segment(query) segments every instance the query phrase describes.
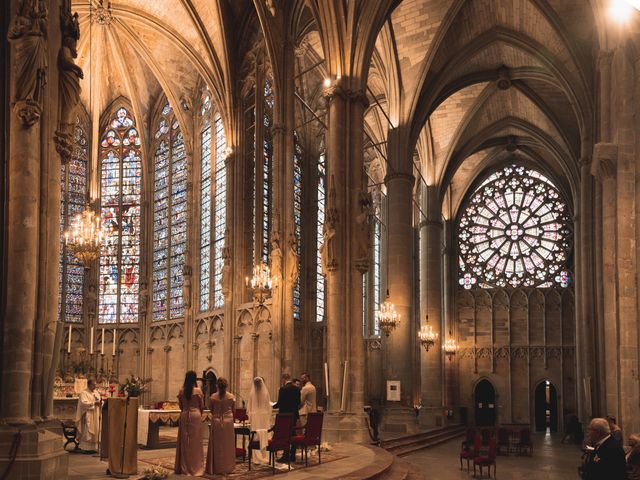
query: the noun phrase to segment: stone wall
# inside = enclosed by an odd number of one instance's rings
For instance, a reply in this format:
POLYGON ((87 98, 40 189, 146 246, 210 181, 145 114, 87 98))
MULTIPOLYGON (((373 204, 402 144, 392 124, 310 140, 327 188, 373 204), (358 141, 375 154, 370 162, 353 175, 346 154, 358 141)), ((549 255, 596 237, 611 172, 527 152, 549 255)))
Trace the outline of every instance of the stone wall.
POLYGON ((575 331, 574 296, 571 289, 479 289, 457 291, 456 308, 459 350, 454 361, 457 369, 458 405, 467 408, 470 422, 474 423, 474 388, 481 379, 489 379, 496 391, 497 423, 534 423, 534 390, 540 382, 548 380, 556 387, 558 395, 558 420, 560 429, 563 423, 563 412, 573 414, 577 412, 576 388, 575 331))

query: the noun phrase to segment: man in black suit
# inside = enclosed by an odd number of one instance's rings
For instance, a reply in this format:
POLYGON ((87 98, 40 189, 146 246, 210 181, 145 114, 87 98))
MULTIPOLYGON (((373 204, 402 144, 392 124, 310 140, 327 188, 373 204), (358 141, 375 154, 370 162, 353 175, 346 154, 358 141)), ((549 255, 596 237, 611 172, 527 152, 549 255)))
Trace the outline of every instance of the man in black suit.
POLYGON ((624 480, 626 475, 625 471, 626 465, 624 452, 618 443, 611 435, 609 424, 605 418, 593 418, 589 424, 587 431, 589 442, 593 450, 589 450, 584 467, 583 476, 584 480, 624 480))
MULTIPOLYGON (((300 391, 292 382, 290 374, 284 373, 281 378, 282 387, 279 390, 277 402, 273 406, 274 409, 278 409, 280 413, 289 413, 294 415, 294 429, 296 424, 301 401, 300 391)), ((288 461, 290 454, 295 460, 295 448, 292 447, 291 452, 287 452, 280 458, 276 460, 283 463, 288 461)))

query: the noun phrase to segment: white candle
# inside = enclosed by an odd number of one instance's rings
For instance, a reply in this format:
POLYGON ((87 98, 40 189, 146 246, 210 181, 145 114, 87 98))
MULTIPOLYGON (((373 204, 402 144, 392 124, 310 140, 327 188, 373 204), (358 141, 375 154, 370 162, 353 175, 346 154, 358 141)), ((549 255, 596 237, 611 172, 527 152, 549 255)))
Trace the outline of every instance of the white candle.
POLYGON ((325 381, 325 385, 327 399, 329 396, 329 386, 328 367, 327 362, 325 362, 324 365, 325 381))
POLYGON ((104 355, 104 346, 105 334, 105 330, 106 329, 102 328, 102 332, 101 347, 101 354, 104 355))
POLYGON ((92 326, 90 330, 90 354, 93 354, 94 334, 94 327, 92 326))
POLYGON ((71 343, 72 329, 72 325, 69 325, 68 343, 67 349, 67 353, 71 354, 71 343))
POLYGON ((112 351, 112 355, 115 355, 116 353, 116 332, 117 332, 115 328, 114 327, 113 334, 113 342, 112 351))

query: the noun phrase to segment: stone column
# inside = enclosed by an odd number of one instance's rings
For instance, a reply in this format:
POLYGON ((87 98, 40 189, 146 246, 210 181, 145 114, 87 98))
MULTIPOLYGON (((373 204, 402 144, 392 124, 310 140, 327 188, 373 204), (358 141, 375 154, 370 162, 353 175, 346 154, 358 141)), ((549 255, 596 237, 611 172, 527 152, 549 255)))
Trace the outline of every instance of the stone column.
POLYGON ((426 212, 427 218, 421 225, 421 257, 424 261, 421 265, 421 303, 424 314, 420 324, 426 323, 426 314, 429 319, 429 324, 439 336, 434 346, 430 348, 429 352, 421 351, 421 393, 423 408, 420 421, 432 425, 437 422, 437 417, 441 415, 442 403, 443 368, 441 343, 442 339, 442 286, 442 242, 443 228, 436 188, 428 185, 423 208, 426 212))
POLYGON ((400 324, 384 341, 384 346, 387 350, 386 380, 401 380, 401 407, 413 407, 413 370, 412 355, 415 345, 416 331, 412 309, 413 234, 412 217, 412 199, 414 176, 407 173, 390 173, 385 178, 389 214, 386 220, 388 232, 388 243, 387 247, 388 263, 387 282, 389 294, 389 301, 395 305, 397 311, 401 316, 400 324))
POLYGON ((619 382, 618 373, 618 314, 617 301, 616 242, 617 235, 616 220, 616 165, 618 153, 617 145, 600 143, 595 146, 591 171, 601 184, 602 192, 602 230, 607 233, 602 236, 602 273, 603 277, 601 286, 603 303, 603 316, 601 320, 604 324, 604 359, 606 364, 613 367, 608 370, 605 380, 606 398, 606 412, 618 416, 618 386, 619 382))
POLYGON ((362 407, 364 403, 364 342, 361 323, 362 315, 362 276, 367 267, 368 253, 367 249, 368 241, 368 227, 362 216, 366 203, 366 184, 363 177, 363 155, 362 151, 364 111, 367 97, 361 92, 350 92, 337 85, 328 92, 328 114, 329 118, 326 147, 328 180, 326 219, 324 228, 323 267, 327 275, 327 359, 329 370, 329 390, 328 407, 330 415, 326 427, 331 440, 363 440, 366 433, 362 407))

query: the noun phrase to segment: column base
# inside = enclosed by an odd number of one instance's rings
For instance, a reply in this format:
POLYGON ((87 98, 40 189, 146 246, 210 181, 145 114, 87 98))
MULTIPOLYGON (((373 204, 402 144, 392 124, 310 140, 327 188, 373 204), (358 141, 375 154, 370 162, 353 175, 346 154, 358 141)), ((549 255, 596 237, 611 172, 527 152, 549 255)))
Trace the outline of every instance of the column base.
POLYGON ((444 407, 423 407, 420 412, 419 421, 420 425, 424 427, 442 427, 448 425, 447 420, 444 414, 444 407))
POLYGON ((360 413, 330 412, 325 412, 324 417, 322 439, 332 443, 341 443, 345 442, 354 443, 370 443, 371 439, 368 431, 366 415, 364 412, 360 413))
POLYGON ((24 479, 56 479, 68 478, 68 454, 62 448, 63 443, 60 423, 54 420, 19 426, 14 426, 4 423, 0 424, 0 472, 5 472, 11 463, 7 478, 24 479))
POLYGON ((381 431, 388 433, 416 433, 421 430, 420 426, 419 417, 416 417, 414 409, 409 407, 397 406, 387 406, 382 411, 381 431))

